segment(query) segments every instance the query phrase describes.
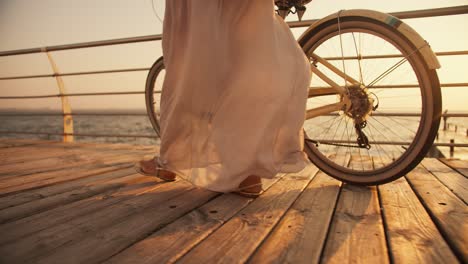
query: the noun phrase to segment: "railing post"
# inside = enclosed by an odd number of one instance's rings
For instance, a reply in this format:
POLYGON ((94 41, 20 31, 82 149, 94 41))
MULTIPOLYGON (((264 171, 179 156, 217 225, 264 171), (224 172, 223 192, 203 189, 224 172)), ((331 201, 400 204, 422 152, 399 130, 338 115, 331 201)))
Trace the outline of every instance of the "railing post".
POLYGON ((451 143, 450 148, 450 157, 453 157, 454 153, 454 145, 455 141, 454 139, 450 139, 450 145, 451 143))
POLYGON ((445 110, 443 114, 443 130, 446 131, 448 127, 447 126, 447 119, 448 117, 446 115, 448 111, 449 110, 445 110))
POLYGON ((63 121, 63 142, 74 142, 73 131, 73 120, 72 116, 71 107, 69 103, 68 98, 66 95, 66 91, 64 83, 62 79, 59 75, 59 71, 57 66, 54 61, 51 55, 45 47, 41 50, 46 53, 47 56, 54 73, 59 90, 62 105, 63 121))

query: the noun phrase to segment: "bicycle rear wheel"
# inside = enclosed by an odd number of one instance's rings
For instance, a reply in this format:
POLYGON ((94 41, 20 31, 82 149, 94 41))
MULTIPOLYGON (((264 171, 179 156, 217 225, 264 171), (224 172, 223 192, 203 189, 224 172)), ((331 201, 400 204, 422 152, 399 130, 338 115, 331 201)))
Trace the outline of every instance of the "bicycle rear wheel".
MULTIPOLYGON (((310 160, 329 175, 342 181, 354 184, 369 185, 385 183, 396 179, 414 168, 425 155, 431 146, 438 130, 441 110, 441 95, 439 81, 435 70, 429 68, 416 46, 409 39, 389 25, 376 20, 360 17, 344 17, 330 20, 318 26, 300 41, 305 53, 311 58, 311 62, 328 77, 345 88, 353 103, 351 109, 344 109, 327 114, 313 117, 305 120, 304 127, 306 139, 305 148, 310 160), (317 55, 359 82, 359 85, 350 86, 342 77, 337 75, 315 60, 317 55)), ((307 104, 308 114, 314 108, 339 102, 344 98, 334 92, 326 82, 312 73, 311 87, 307 104)))

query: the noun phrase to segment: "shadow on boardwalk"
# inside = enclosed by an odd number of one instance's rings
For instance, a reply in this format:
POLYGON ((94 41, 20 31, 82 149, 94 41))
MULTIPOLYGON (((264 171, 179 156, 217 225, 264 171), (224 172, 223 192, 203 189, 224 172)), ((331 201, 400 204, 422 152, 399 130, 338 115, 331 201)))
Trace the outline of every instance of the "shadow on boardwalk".
POLYGON ((164 183, 155 178, 136 174, 131 167, 134 161, 154 152, 153 148, 96 144, 74 144, 66 146, 62 143, 46 144, 39 142, 22 145, 1 141, 0 154, 0 202, 0 261, 7 263, 29 262, 46 263, 61 262, 65 259, 70 263, 152 263, 179 262, 202 263, 276 263, 389 262, 391 258, 395 262, 467 262, 467 239, 460 230, 466 227, 467 217, 466 200, 467 162, 431 159, 426 159, 413 172, 394 182, 376 187, 360 187, 343 184, 329 177, 312 165, 299 174, 288 174, 279 179, 264 181, 268 191, 255 200, 232 194, 221 194, 197 188, 182 180, 170 183, 164 183), (62 161, 74 157, 74 163, 64 165, 62 161), (14 164, 18 165, 16 171, 9 170, 14 164), (108 159, 120 161, 106 164, 108 159))

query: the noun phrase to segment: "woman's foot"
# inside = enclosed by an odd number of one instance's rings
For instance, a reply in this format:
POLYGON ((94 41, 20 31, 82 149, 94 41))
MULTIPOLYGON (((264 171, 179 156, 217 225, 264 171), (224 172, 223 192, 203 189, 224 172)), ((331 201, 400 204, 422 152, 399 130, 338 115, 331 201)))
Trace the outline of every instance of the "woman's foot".
POLYGON ((257 197, 263 192, 261 178, 258 176, 254 175, 250 175, 243 181, 239 184, 239 190, 234 193, 236 193, 243 196, 251 198, 255 198, 257 197))
POLYGON ((135 167, 138 173, 149 176, 155 176, 165 181, 174 181, 176 177, 176 174, 167 170, 162 169, 157 166, 156 158, 153 158, 149 160, 142 160, 137 163, 135 167))

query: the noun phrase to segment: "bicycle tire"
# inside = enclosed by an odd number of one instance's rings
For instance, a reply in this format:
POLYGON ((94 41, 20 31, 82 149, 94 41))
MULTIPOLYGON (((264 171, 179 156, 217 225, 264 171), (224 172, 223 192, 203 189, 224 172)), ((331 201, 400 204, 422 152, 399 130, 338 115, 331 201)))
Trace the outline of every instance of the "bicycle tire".
POLYGON ((162 91, 162 84, 160 85, 161 89, 160 90, 156 90, 157 87, 156 82, 161 73, 165 69, 164 66, 163 57, 160 57, 152 66, 149 71, 146 79, 145 92, 145 98, 147 114, 152 126, 159 137, 160 137, 160 121, 158 116, 159 110, 160 97, 155 97, 155 94, 161 94, 158 92, 162 91))
MULTIPOLYGON (((304 129, 306 139, 304 149, 312 163, 329 175, 343 182, 359 185, 374 185, 386 183, 397 179, 412 170, 424 157, 432 145, 439 127, 442 101, 439 81, 435 69, 430 69, 420 52, 413 42, 390 25, 371 18, 355 16, 328 20, 317 26, 299 41, 306 55, 318 52, 325 53, 318 56, 327 56, 325 46, 337 40, 342 46, 344 38, 354 42, 354 47, 346 47, 355 50, 349 52, 341 53, 342 67, 350 64, 348 59, 354 51, 356 60, 363 60, 364 56, 358 53, 356 35, 367 37, 367 35, 374 36, 392 46, 404 56, 408 57, 406 69, 412 69, 405 71, 414 71, 409 75, 414 75, 419 89, 420 103, 420 120, 416 121, 416 117, 412 117, 400 123, 418 121, 417 128, 409 140, 409 145, 395 147, 390 153, 383 157, 375 157, 376 153, 390 148, 390 140, 384 141, 375 139, 370 141, 381 142, 380 151, 377 143, 373 145, 377 148, 372 155, 368 152, 369 156, 364 159, 359 149, 359 154, 353 153, 354 145, 332 142, 350 142, 354 138, 348 134, 353 130, 348 128, 349 121, 345 121, 347 126, 341 130, 336 129, 335 134, 342 133, 341 139, 325 140, 326 135, 316 135, 313 131, 313 120, 305 120, 304 129), (354 167, 350 168, 349 164, 335 160, 339 155, 340 144, 345 150, 344 156, 350 156, 354 167), (325 145, 319 143, 326 142, 332 146, 325 150, 325 145), (395 158, 396 153, 400 147, 404 150, 395 158), (362 168, 354 163, 358 163, 361 157, 362 168), (307 121, 312 128, 307 131, 307 121)), ((354 68, 359 68, 359 76, 362 83, 365 78, 362 73, 363 63, 359 62, 354 68)), ((333 118, 351 118, 342 112, 335 114, 333 118)), ((385 93, 404 92, 397 89, 385 91, 385 93)), ((374 122, 379 116, 373 116, 374 112, 368 117, 374 122)), ((394 133, 393 127, 388 124, 387 129, 394 133)), ((375 124, 382 123, 385 118, 380 118, 375 124)), ((366 124, 370 132, 371 128, 368 120, 366 124)), ((413 126, 408 124, 406 128, 410 130, 413 126)), ((326 125, 330 131, 332 125, 326 125)), ((364 46, 359 37, 359 44, 364 46)), ((413 91, 418 88, 407 88, 413 91)), ((385 117, 385 113, 380 116, 385 117)), ((330 123, 336 121, 326 121, 330 123)), ((325 116, 319 118, 325 119, 325 116)), ((389 120, 393 119, 387 116, 389 120)))

